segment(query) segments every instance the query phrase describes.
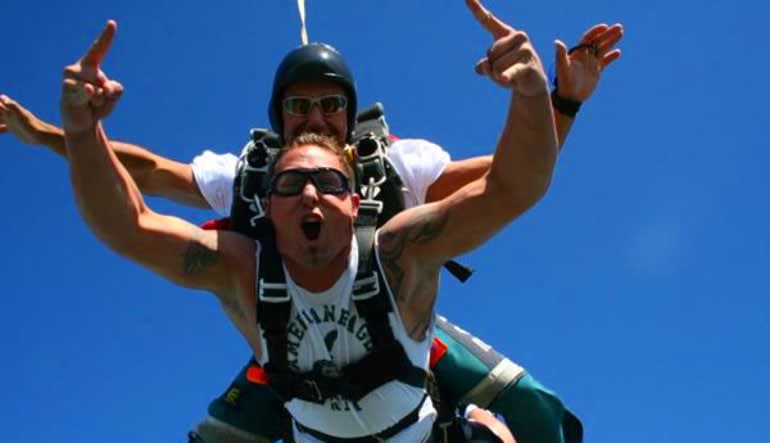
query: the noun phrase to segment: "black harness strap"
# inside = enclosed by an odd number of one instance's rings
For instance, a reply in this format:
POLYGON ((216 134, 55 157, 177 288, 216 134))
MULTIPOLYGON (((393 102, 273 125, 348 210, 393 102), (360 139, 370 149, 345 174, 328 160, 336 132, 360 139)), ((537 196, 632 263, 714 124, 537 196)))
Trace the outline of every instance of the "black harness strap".
POLYGON ((286 289, 286 285, 281 261, 275 243, 273 235, 263 237, 260 241, 259 271, 257 285, 258 306, 257 311, 257 321, 261 325, 268 349, 269 361, 265 368, 269 371, 284 372, 288 370, 288 339, 286 329, 289 320, 291 309, 291 300, 286 289))
POLYGON ((444 266, 446 270, 461 282, 465 283, 472 275, 473 269, 454 260, 450 260, 446 262, 445 261, 444 266))
POLYGON ((337 394, 338 389, 334 380, 323 374, 301 374, 291 371, 288 366, 288 341, 287 326, 289 322, 292 304, 287 289, 281 260, 274 242, 274 236, 264 236, 260 242, 259 271, 257 285, 258 302, 257 319, 263 331, 263 336, 266 341, 269 359, 265 367, 268 374, 268 381, 271 387, 284 402, 296 397, 309 401, 320 403, 337 394))
POLYGON ((359 262, 352 297, 359 315, 365 320, 373 348, 365 357, 336 371, 327 367, 318 367, 306 373, 293 372, 288 366, 288 337, 287 330, 292 304, 287 291, 282 264, 272 236, 261 240, 257 289, 259 301, 257 318, 262 327, 269 354, 269 361, 266 365, 270 385, 284 401, 296 398, 323 404, 328 398, 339 396, 356 401, 383 384, 395 380, 417 387, 425 387, 427 374, 425 370, 412 364, 402 346, 396 339, 389 322, 388 314, 394 309, 387 293, 385 279, 377 265, 373 248, 377 215, 381 209, 381 202, 367 199, 363 201, 356 222, 356 239, 359 250, 359 262))
POLYGON ((287 327, 290 318, 292 303, 286 287, 285 277, 281 260, 274 242, 274 235, 261 238, 261 244, 257 290, 258 297, 257 320, 263 331, 263 336, 267 344, 269 360, 265 367, 268 374, 269 385, 284 402, 296 397, 309 401, 320 403, 337 394, 339 390, 350 390, 343 386, 337 386, 337 381, 325 374, 316 373, 302 374, 291 371, 288 365, 288 340, 287 327))
POLYGON ((377 387, 394 379, 415 387, 425 387, 427 376, 426 370, 412 364, 402 346, 395 337, 389 321, 389 315, 393 310, 393 306, 386 290, 387 286, 384 276, 377 265, 374 244, 376 229, 372 221, 377 219, 381 203, 372 199, 362 200, 356 225, 356 238, 359 249, 359 264, 352 298, 361 317, 365 320, 372 343, 372 351, 364 358, 343 368, 343 377, 354 384, 362 387, 364 392, 369 392, 377 387))

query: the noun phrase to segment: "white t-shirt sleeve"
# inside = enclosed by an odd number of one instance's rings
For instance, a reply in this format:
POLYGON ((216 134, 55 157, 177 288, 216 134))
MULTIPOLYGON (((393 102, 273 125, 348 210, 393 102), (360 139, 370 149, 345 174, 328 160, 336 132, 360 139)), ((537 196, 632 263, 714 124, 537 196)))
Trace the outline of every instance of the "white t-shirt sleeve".
POLYGON ((202 194, 213 210, 222 216, 229 216, 231 208, 232 196, 232 191, 238 158, 232 154, 217 154, 207 150, 194 158, 191 165, 194 178, 196 183, 202 194))
POLYGON ((406 208, 424 204, 426 199, 426 194, 429 187, 442 173, 447 164, 451 161, 450 155, 440 146, 423 139, 399 139, 392 143, 388 150, 388 157, 403 181, 405 188, 404 200, 406 208))

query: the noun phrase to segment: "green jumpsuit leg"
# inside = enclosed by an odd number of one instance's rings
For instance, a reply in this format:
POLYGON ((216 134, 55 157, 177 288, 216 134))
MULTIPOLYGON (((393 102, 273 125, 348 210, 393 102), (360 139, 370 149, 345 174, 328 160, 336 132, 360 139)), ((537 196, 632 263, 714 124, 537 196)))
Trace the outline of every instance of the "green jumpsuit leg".
POLYGON ((432 357, 433 369, 443 400, 453 405, 473 403, 503 416, 512 432, 519 443, 581 443, 583 432, 581 423, 574 414, 567 409, 558 396, 538 382, 522 368, 497 352, 485 343, 452 324, 442 317, 437 317, 436 336, 440 343, 433 347, 444 355, 432 357))

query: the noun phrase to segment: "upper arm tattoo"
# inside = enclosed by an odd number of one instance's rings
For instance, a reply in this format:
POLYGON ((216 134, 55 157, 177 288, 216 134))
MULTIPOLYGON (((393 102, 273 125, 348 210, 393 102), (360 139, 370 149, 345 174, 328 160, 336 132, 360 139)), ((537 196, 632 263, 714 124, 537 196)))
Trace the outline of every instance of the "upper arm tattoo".
MULTIPOLYGON (((192 234, 189 242, 184 252, 182 259, 183 272, 185 276, 195 276, 218 264, 220 261, 221 257, 219 252, 207 244, 207 240, 201 232, 196 228, 192 234)), ((218 291, 216 295, 220 301, 224 309, 241 321, 246 320, 247 317, 239 301, 237 290, 230 288, 226 290, 218 291)))
POLYGON ((218 252, 210 248, 204 244, 204 240, 201 235, 196 229, 193 234, 183 255, 183 271, 184 275, 192 275, 199 274, 207 268, 213 266, 218 263, 220 257, 218 252))
MULTIPOLYGON (((430 211, 416 211, 413 218, 392 229, 383 232, 379 240, 379 250, 383 266, 388 277, 391 288, 399 302, 405 302, 412 296, 404 286, 405 272, 401 264, 401 258, 408 243, 415 244, 435 239, 443 232, 448 222, 448 213, 444 211, 440 212, 430 211)), ((420 288, 413 288, 415 291, 420 288)))

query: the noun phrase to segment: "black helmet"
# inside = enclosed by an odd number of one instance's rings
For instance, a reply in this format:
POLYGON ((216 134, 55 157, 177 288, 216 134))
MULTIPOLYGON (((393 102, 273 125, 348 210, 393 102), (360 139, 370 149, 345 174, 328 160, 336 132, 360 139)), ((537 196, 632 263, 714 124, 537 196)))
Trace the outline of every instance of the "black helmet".
POLYGON ((281 62, 275 74, 272 92, 268 110, 268 114, 273 131, 283 136, 283 129, 281 99, 287 87, 296 82, 305 81, 330 80, 337 83, 343 87, 348 98, 347 111, 347 141, 349 141, 354 127, 357 107, 356 89, 352 73, 340 53, 334 48, 324 43, 312 43, 298 47, 288 53, 281 62))

